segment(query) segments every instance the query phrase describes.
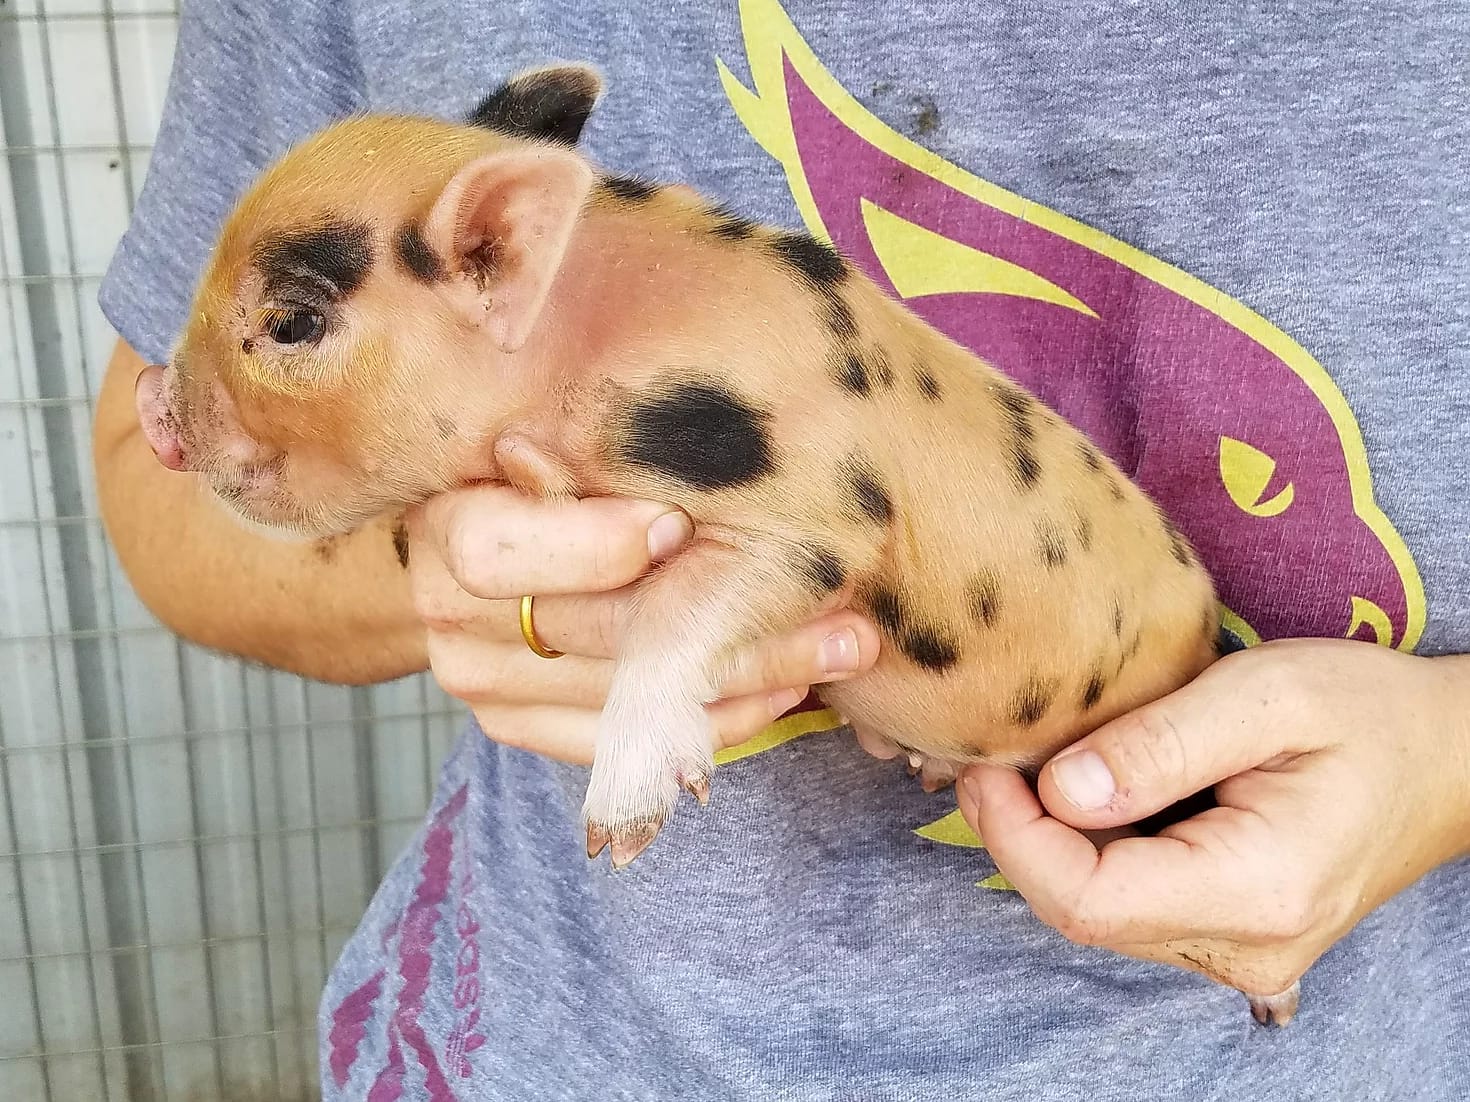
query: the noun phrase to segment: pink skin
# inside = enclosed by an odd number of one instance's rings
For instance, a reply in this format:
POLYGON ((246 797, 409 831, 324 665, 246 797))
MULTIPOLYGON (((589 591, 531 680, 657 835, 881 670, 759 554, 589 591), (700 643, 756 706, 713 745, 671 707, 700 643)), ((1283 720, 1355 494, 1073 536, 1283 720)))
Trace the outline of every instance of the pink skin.
POLYGON ((166 395, 164 368, 159 365, 148 365, 140 374, 135 385, 135 403, 144 435, 160 463, 171 470, 182 471, 186 469, 186 460, 176 421, 166 395))

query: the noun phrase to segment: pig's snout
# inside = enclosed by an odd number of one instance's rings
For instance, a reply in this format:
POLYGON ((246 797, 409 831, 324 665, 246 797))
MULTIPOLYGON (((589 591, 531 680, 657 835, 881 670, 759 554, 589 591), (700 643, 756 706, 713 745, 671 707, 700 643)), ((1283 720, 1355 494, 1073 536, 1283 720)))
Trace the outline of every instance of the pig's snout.
POLYGON ((135 402, 143 433, 158 460, 167 468, 178 471, 185 469, 185 458, 176 420, 168 401, 165 388, 164 369, 158 365, 150 365, 141 372, 135 384, 135 402))

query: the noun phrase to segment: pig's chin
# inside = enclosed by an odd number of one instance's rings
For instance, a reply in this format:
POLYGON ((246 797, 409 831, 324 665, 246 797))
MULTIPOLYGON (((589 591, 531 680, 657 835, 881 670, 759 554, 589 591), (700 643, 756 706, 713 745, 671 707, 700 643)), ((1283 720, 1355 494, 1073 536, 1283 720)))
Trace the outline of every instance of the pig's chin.
POLYGON ((364 503, 315 505, 301 501, 289 493, 274 489, 262 492, 242 493, 234 486, 215 484, 215 499, 245 528, 275 539, 290 542, 305 542, 348 533, 373 519, 383 511, 381 507, 364 503))

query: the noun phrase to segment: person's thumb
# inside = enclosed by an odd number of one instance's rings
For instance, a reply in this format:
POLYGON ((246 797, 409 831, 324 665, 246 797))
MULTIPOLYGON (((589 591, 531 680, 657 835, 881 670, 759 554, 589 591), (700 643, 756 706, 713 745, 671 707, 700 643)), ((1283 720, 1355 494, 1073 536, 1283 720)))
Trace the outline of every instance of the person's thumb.
POLYGON ((1050 815, 1080 829, 1098 829, 1134 823, 1280 754, 1282 731, 1261 709, 1241 706, 1240 693, 1226 670, 1218 667, 1177 692, 1109 722, 1052 758, 1038 773, 1038 794, 1050 815))

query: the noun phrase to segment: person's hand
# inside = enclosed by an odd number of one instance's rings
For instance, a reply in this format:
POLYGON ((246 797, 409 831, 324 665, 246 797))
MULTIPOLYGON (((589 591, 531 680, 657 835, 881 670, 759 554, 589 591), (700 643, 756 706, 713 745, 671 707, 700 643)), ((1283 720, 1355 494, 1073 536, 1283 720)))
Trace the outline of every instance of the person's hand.
POLYGON ((960 780, 960 808, 1001 869, 1041 919, 1074 941, 1190 968, 1253 996, 1273 996, 1286 990, 1369 911, 1434 868, 1470 851, 1470 657, 1427 659, 1350 641, 1295 640, 1268 644, 1226 657, 1176 693, 1110 723, 1055 756, 1038 775, 1039 800, 1019 774, 991 766, 971 767, 960 780), (1213 784, 1219 806, 1149 837, 1123 837, 1096 848, 1078 830, 1106 830, 1139 820, 1213 784))
MULTIPOLYGON (((443 494, 408 515, 409 565, 417 611, 427 626, 431 671, 445 691, 469 705, 484 731, 493 739, 566 761, 588 765, 592 760, 595 725, 606 696, 634 582, 654 563, 673 555, 691 535, 688 517, 664 504, 599 497, 555 505, 529 499, 508 488, 485 486, 443 494), (533 625, 542 645, 565 655, 550 661, 530 651, 519 630, 519 602, 526 593, 534 596, 533 625)), ((743 742, 800 703, 813 683, 839 680, 871 667, 880 649, 877 628, 854 611, 830 611, 802 627, 742 652, 721 701, 707 707, 716 750, 743 742)))

